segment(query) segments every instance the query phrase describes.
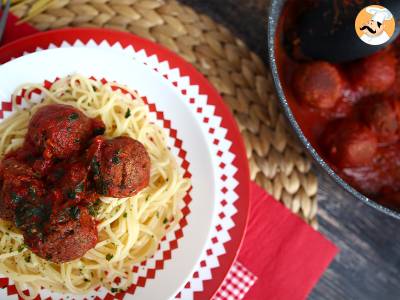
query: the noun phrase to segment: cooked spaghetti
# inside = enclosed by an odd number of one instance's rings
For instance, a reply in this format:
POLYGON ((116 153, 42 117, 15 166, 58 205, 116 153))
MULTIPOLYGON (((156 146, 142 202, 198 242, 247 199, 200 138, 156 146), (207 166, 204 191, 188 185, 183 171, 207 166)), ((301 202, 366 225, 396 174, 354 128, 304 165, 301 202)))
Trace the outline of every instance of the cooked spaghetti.
POLYGON ((184 177, 168 147, 167 142, 162 130, 150 120, 148 106, 140 99, 136 93, 114 83, 103 83, 96 80, 75 75, 55 81, 49 88, 38 85, 27 85, 22 87, 13 94, 13 101, 17 111, 0 124, 0 157, 22 146, 27 132, 30 119, 37 110, 46 105, 53 104, 65 104, 77 108, 90 118, 101 118, 106 128, 104 135, 108 138, 128 136, 141 142, 145 147, 150 157, 151 165, 149 185, 133 197, 121 198, 100 197, 101 202, 96 216, 98 235, 98 243, 82 257, 73 261, 57 264, 41 258, 33 253, 25 246, 22 234, 12 223, 0 219, 0 272, 15 281, 17 289, 21 295, 28 299, 35 298, 41 287, 54 291, 83 294, 98 286, 103 286, 112 291, 125 290, 132 282, 132 264, 140 263, 155 253, 160 241, 181 219, 182 200, 190 187, 190 181, 184 177), (23 97, 30 96, 32 91, 40 91, 39 101, 24 101, 28 108, 18 108, 16 102, 23 89, 23 97), (118 276, 122 281, 116 286, 113 280, 118 276), (22 290, 30 289, 30 296, 23 295, 22 290))

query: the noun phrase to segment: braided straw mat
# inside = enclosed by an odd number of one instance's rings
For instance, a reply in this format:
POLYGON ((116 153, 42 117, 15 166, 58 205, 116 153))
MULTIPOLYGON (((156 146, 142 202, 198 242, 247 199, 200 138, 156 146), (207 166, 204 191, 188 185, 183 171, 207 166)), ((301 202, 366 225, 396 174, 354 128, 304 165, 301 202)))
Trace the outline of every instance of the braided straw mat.
MULTIPOLYGON (((237 120, 246 146, 250 167, 251 177, 277 199, 281 201, 290 209, 316 228, 317 224, 316 216, 317 210, 317 179, 311 171, 311 165, 301 146, 291 134, 284 116, 279 109, 271 76, 264 63, 227 29, 213 21, 207 16, 197 13, 190 8, 172 0, 56 0, 42 12, 28 21, 40 31, 72 26, 87 27, 104 27, 131 32, 161 44, 180 55, 195 66, 206 76, 222 95, 237 120)), ((31 6, 37 0, 30 0, 13 8, 13 12, 20 17, 26 17, 31 6)))

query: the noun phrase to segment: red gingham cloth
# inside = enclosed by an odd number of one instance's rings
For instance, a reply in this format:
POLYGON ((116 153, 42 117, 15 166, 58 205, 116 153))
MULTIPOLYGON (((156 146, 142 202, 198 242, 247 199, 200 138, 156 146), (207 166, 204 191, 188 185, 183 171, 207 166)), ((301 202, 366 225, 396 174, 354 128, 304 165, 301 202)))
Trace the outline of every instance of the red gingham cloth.
POLYGON ((252 273, 237 260, 231 268, 222 285, 217 292, 213 299, 214 300, 226 300, 224 299, 233 300, 238 300, 243 299, 249 290, 257 280, 257 276, 252 273))
MULTIPOLYGON (((223 283, 212 300, 238 300, 242 299, 249 300, 300 300, 305 299, 322 274, 336 254, 338 250, 333 244, 274 199, 256 184, 251 183, 251 205, 249 221, 242 247, 237 260, 232 266, 223 283)), ((10 13, 3 41, 3 44, 11 41, 37 32, 36 29, 27 24, 16 25, 17 18, 10 13)))

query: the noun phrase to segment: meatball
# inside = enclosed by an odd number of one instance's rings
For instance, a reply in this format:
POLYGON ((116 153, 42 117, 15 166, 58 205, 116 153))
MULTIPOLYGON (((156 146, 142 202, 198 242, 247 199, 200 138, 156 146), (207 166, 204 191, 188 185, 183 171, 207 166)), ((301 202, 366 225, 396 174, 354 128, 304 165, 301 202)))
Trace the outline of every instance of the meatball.
POLYGON ((384 92, 391 87, 396 78, 396 69, 397 59, 392 51, 380 51, 380 52, 358 61, 350 66, 349 73, 350 78, 356 89, 361 91, 364 94, 372 94, 384 92))
POLYGON ((55 165, 50 169, 45 181, 49 184, 51 192, 49 194, 49 200, 56 205, 61 207, 65 204, 71 205, 71 203, 80 204, 89 204, 95 201, 98 197, 97 192, 96 194, 88 177, 89 171, 89 164, 78 158, 74 158, 70 161, 64 161, 55 165))
POLYGON ((6 159, 11 157, 21 162, 23 162, 30 166, 35 174, 39 177, 43 177, 51 167, 53 163, 51 160, 47 160, 40 156, 35 150, 32 146, 25 143, 23 147, 18 148, 18 149, 7 154, 5 156, 6 159))
POLYGON ((378 143, 376 135, 367 127, 361 123, 347 119, 340 119, 329 124, 320 138, 321 139, 321 143, 328 157, 334 164, 340 168, 349 168, 362 167, 371 164, 378 148, 378 143))
POLYGON ((294 77, 293 86, 295 94, 305 103, 314 108, 323 109, 329 109, 334 107, 343 93, 343 81, 337 68, 332 64, 325 62, 312 62, 299 67, 295 73, 294 77))
POLYGON ((133 196, 148 185, 150 176, 150 158, 145 148, 140 142, 128 137, 118 137, 118 138, 103 141, 97 154, 92 160, 92 170, 97 191, 101 195, 113 197, 124 197, 133 196))
POLYGON ((87 209, 81 206, 71 206, 60 211, 55 212, 50 216, 50 220, 44 224, 41 232, 33 232, 28 230, 24 232, 24 241, 32 252, 45 259, 57 263, 67 262, 81 257, 89 250, 93 248, 96 244, 98 239, 98 235, 95 221, 90 215, 87 209))
POLYGON ((0 218, 10 221, 15 221, 17 226, 20 226, 27 221, 27 217, 36 219, 34 213, 36 211, 31 211, 28 216, 21 212, 22 207, 28 205, 39 205, 42 198, 45 194, 45 188, 43 182, 36 175, 30 166, 12 157, 10 157, 3 160, 0 167, 0 181, 1 185, 0 198, 0 218))
POLYGON ((400 121, 400 102, 394 99, 388 98, 377 99, 376 97, 369 97, 369 98, 359 103, 359 109, 361 117, 368 127, 372 129, 376 134, 380 143, 389 143, 397 141, 399 137, 400 121))
POLYGON ((78 153, 93 135, 102 134, 101 126, 105 126, 98 120, 94 121, 86 116, 80 111, 72 106, 57 104, 42 106, 33 116, 30 122, 25 144, 32 145, 39 153, 43 153, 43 158, 48 159, 56 158, 63 159, 78 153))

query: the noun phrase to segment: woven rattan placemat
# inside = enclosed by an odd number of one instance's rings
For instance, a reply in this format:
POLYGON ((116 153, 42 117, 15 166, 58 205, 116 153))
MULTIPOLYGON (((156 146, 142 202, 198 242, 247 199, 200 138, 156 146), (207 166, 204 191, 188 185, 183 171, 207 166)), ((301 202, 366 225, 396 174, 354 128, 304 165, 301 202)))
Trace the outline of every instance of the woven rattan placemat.
MULTIPOLYGON (((310 169, 311 165, 301 146, 291 134, 284 116, 279 109, 271 76, 263 61, 248 48, 226 28, 216 23, 208 17, 197 13, 190 8, 172 0, 55 0, 44 11, 32 9, 35 16, 29 19, 30 23, 41 31, 65 27, 106 27, 130 32, 163 45, 180 55, 195 66, 208 78, 221 94, 235 116, 245 142, 250 166, 251 178, 262 186, 277 199, 316 228, 317 199, 317 179, 310 169)), ((30 0, 14 7, 13 12, 18 16, 24 18, 37 0, 30 0)), ((44 4, 52 0, 39 0, 44 4)))

